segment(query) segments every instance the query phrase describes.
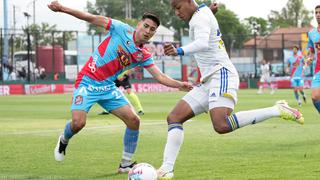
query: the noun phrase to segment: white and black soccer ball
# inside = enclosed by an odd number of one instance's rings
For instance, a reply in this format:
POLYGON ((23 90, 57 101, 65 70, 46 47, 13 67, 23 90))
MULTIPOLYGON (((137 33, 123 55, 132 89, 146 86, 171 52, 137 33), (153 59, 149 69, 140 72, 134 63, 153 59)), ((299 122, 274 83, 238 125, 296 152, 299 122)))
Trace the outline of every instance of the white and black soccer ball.
POLYGON ((128 180, 157 180, 157 173, 155 168, 151 165, 147 163, 141 163, 137 164, 129 171, 128 176, 128 180))

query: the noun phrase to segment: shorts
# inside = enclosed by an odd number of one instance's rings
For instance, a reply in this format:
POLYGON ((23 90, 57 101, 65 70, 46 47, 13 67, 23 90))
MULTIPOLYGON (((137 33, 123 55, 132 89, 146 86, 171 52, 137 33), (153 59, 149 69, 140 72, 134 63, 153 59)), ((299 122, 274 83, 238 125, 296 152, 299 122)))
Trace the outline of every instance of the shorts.
POLYGON ((114 82, 118 88, 119 87, 121 86, 125 89, 128 89, 132 87, 130 83, 129 78, 130 77, 126 76, 125 77, 122 81, 116 80, 114 82))
POLYGON ((269 75, 262 75, 260 79, 260 83, 270 83, 271 79, 269 75))
POLYGON ((82 110, 86 112, 88 112, 95 103, 98 103, 101 107, 110 112, 111 111, 119 108, 129 104, 128 100, 126 98, 122 92, 114 85, 111 85, 107 86, 90 88, 83 86, 79 86, 73 93, 72 103, 71 110, 82 110))
POLYGON ((230 71, 225 68, 222 68, 213 74, 208 81, 194 88, 183 97, 183 100, 187 102, 193 111, 194 114, 197 115, 217 107, 225 107, 229 108, 234 109, 234 107, 237 102, 237 91, 239 87, 239 78, 238 74, 230 71))
POLYGON ((311 87, 312 89, 316 88, 320 88, 320 72, 319 72, 313 76, 312 84, 311 87))
POLYGON ((303 87, 304 85, 304 80, 302 78, 296 77, 297 78, 292 78, 291 81, 291 86, 295 88, 298 87, 303 87))

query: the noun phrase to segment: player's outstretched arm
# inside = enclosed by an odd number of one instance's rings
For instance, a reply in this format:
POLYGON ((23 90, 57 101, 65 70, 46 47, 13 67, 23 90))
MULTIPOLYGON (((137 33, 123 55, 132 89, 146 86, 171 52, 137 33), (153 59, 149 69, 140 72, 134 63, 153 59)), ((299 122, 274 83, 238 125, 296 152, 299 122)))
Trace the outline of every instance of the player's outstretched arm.
POLYGON ((193 88, 191 84, 187 82, 183 82, 175 80, 164 74, 155 66, 154 66, 147 69, 149 72, 159 83, 169 87, 177 88, 181 91, 189 91, 193 88))
POLYGON ((88 22, 89 23, 106 28, 107 28, 108 23, 110 18, 98 15, 94 15, 87 12, 78 11, 78 10, 66 7, 62 5, 56 0, 54 1, 52 1, 48 6, 48 8, 55 12, 60 12, 68 14, 73 16, 77 18, 88 22))

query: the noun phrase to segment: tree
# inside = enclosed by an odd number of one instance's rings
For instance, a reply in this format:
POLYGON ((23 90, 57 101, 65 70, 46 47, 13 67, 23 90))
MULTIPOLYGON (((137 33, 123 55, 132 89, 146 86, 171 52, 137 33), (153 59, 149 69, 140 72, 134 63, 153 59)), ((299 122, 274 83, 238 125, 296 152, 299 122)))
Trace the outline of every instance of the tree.
POLYGON ((281 12, 275 11, 271 11, 270 16, 269 14, 268 18, 271 23, 271 30, 274 30, 275 28, 282 27, 289 27, 293 26, 294 27, 298 27, 303 26, 301 27, 309 26, 313 17, 312 16, 312 11, 308 11, 305 7, 303 3, 303 0, 288 0, 286 7, 282 8, 281 12))
POLYGON ((241 23, 239 19, 235 13, 227 9, 225 5, 223 4, 219 4, 219 9, 216 15, 216 17, 219 23, 220 29, 223 35, 222 37, 224 41, 226 48, 228 52, 233 48, 240 48, 243 44, 244 41, 248 39, 250 34, 249 30, 245 25, 241 23))
POLYGON ((257 35, 264 35, 268 33, 268 24, 267 20, 263 19, 263 18, 251 16, 252 17, 245 18, 245 24, 247 27, 247 28, 250 32, 254 32, 256 30, 254 29, 256 26, 257 30, 256 28, 257 32, 257 35))

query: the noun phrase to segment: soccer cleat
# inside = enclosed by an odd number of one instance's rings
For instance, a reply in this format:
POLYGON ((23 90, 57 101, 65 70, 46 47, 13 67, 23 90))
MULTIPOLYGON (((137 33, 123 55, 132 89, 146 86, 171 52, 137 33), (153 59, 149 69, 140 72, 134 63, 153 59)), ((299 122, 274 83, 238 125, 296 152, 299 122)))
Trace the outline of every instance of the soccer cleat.
POLYGON ((294 121, 300 124, 304 124, 304 119, 302 113, 299 112, 299 110, 292 108, 291 108, 285 100, 279 100, 281 101, 277 101, 275 107, 276 105, 280 112, 280 118, 287 120, 294 121))
POLYGON ((169 171, 167 172, 161 169, 158 169, 157 172, 158 180, 169 180, 173 179, 174 176, 173 171, 169 171))
POLYGON ((127 173, 138 163, 136 161, 132 163, 131 164, 126 166, 122 166, 120 162, 120 164, 118 169, 118 173, 123 174, 123 173, 127 173))
POLYGON ((58 141, 54 151, 54 156, 56 161, 63 161, 66 153, 66 148, 68 144, 66 144, 62 143, 60 139, 62 135, 60 135, 58 139, 58 141))
POLYGON ((303 100, 305 104, 307 101, 306 96, 303 96, 303 100))
POLYGON ((144 115, 144 113, 142 110, 138 111, 137 115, 138 114, 140 116, 144 115))

